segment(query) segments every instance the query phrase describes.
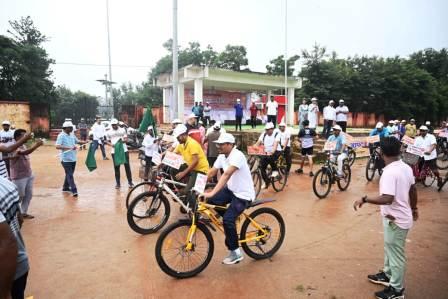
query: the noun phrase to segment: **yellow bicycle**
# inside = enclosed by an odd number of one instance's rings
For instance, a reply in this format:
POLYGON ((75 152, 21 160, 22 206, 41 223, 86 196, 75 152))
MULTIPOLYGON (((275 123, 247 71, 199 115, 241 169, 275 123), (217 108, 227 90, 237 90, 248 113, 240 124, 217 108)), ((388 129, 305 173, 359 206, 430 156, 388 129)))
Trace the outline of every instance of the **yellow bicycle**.
MULTIPOLYGON (((156 260, 160 268, 167 274, 176 278, 187 278, 195 276, 204 270, 211 260, 214 250, 214 241, 210 229, 214 231, 218 230, 224 233, 224 228, 216 212, 225 211, 228 207, 209 204, 199 199, 193 208, 189 210, 192 219, 184 219, 170 225, 160 234, 155 247, 156 260)), ((237 228, 244 219, 239 236, 239 243, 246 254, 255 260, 270 258, 278 251, 282 244, 285 236, 285 223, 280 213, 269 207, 262 207, 250 213, 243 212, 237 221, 237 228)), ((247 209, 274 201, 274 199, 254 200, 247 209)))

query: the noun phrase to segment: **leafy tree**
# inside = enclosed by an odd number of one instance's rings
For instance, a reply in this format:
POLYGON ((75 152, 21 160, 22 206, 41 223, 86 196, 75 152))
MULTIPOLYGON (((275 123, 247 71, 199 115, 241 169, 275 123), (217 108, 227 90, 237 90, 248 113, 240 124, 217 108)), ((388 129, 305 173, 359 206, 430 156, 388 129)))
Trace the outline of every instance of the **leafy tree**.
MULTIPOLYGON (((281 55, 271 60, 269 65, 266 65, 266 67, 268 74, 275 75, 280 75, 284 76, 285 72, 285 62, 284 55, 281 55)), ((294 65, 296 62, 300 57, 299 55, 293 55, 287 59, 287 74, 288 76, 292 76, 295 70, 294 65)))
POLYGON ((81 91, 72 92, 70 89, 64 86, 58 86, 56 89, 56 95, 60 102, 56 105, 52 106, 52 123, 58 125, 62 125, 62 124, 66 118, 71 118, 74 123, 77 124, 81 118, 85 118, 89 122, 93 122, 97 113, 97 109, 99 105, 98 101, 96 96, 90 95, 81 91))
MULTIPOLYGON (((237 71, 241 71, 243 67, 248 65, 247 52, 246 48, 243 46, 238 46, 226 45, 225 50, 218 55, 217 60, 216 66, 222 68, 237 71)), ((249 70, 248 68, 243 70, 249 70)))

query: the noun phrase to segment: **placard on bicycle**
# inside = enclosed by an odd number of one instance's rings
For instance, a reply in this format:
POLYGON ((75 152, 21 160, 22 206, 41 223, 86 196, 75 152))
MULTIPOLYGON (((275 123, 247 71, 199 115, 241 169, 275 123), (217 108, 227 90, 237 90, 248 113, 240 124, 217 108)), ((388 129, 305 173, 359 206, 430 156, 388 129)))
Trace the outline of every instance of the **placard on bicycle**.
POLYGON ((263 156, 267 155, 265 151, 265 149, 263 145, 259 145, 261 146, 247 146, 247 149, 248 155, 256 155, 258 156, 263 155, 263 156))

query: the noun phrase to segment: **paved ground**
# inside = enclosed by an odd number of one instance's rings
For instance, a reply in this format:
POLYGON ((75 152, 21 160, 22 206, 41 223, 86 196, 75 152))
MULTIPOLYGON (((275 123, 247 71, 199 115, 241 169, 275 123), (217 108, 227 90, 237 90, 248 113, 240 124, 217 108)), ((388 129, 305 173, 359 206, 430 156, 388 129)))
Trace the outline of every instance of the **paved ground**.
MULTIPOLYGON (((90 174, 83 163, 79 163, 76 175, 80 195, 77 200, 60 192, 64 172, 56 159, 56 150, 45 146, 32 155, 32 163, 36 179, 34 197, 29 211, 37 217, 24 223, 23 232, 31 260, 31 270, 26 294, 35 298, 259 298, 368 298, 381 287, 370 284, 365 275, 375 272, 382 267, 383 258, 381 221, 378 207, 368 205, 356 214, 352 208, 353 201, 364 194, 376 194, 379 182, 366 183, 363 170, 365 159, 355 163, 353 182, 347 192, 333 191, 327 199, 318 200, 311 191, 311 179, 307 176, 292 175, 284 192, 276 194, 269 190, 263 193, 262 197, 274 197, 278 200, 271 205, 280 211, 286 222, 287 230, 285 242, 272 261, 255 261, 248 258, 236 266, 223 266, 220 261, 226 253, 221 235, 215 233, 215 254, 208 268, 197 277, 185 280, 177 280, 167 276, 156 266, 154 247, 158 234, 141 236, 131 231, 126 222, 124 200, 127 188, 117 192, 114 188, 112 161, 98 161, 98 169, 90 174)), ((406 277, 407 298, 448 298, 448 190, 438 194, 434 188, 419 187, 420 219, 410 233, 407 241, 408 271, 406 277)), ((136 154, 132 158, 135 181, 138 175, 136 154)), ((177 209, 171 209, 176 211, 171 216, 170 222, 178 218, 177 209)), ((85 152, 80 152, 80 161, 85 161, 85 152)))

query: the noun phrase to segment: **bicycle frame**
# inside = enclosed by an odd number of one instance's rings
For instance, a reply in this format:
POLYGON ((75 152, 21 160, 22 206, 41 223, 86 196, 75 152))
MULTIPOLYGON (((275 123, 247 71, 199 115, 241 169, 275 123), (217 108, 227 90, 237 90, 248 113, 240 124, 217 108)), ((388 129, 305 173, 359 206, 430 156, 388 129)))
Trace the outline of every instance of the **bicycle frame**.
POLYGON ((186 187, 186 185, 187 184, 174 181, 163 177, 159 180, 158 178, 156 181, 158 187, 158 191, 159 193, 161 189, 165 191, 172 196, 173 199, 179 204, 187 211, 191 210, 190 209, 187 202, 187 204, 184 204, 183 202, 176 194, 167 184, 172 184, 181 187, 186 187))

